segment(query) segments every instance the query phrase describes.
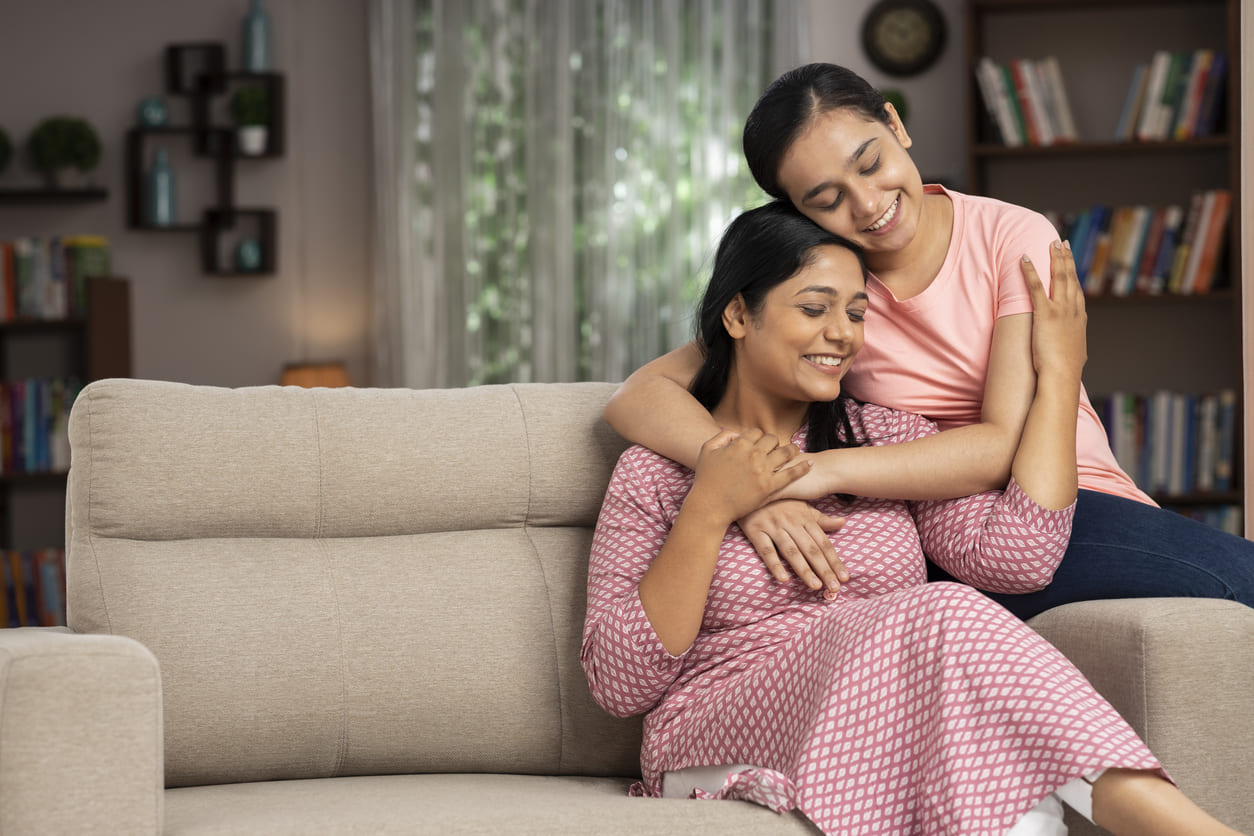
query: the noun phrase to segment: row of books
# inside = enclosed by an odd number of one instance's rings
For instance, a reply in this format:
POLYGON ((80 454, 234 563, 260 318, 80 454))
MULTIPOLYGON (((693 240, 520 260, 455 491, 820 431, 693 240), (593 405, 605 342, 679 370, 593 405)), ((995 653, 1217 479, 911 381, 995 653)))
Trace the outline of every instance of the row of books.
POLYGON ((1224 113, 1228 63, 1226 54, 1203 48, 1192 51, 1157 50, 1150 60, 1136 65, 1116 126, 1114 138, 1120 141, 1140 140, 1145 141, 1181 140, 1212 135, 1220 126, 1224 113))
POLYGON ((1176 512, 1210 526, 1237 536, 1244 536, 1243 509, 1238 505, 1223 505, 1210 507, 1167 507, 1176 512))
POLYGON ((9 627, 36 626, 57 626, 66 624, 64 599, 65 581, 65 550, 57 546, 40 549, 19 551, 15 550, 0 551, 0 583, 4 592, 0 597, 0 624, 9 627))
POLYGON ((0 241, 0 321, 23 319, 45 320, 84 316, 87 310, 86 277, 108 275, 110 271, 110 246, 106 237, 95 235, 41 237, 23 237, 8 241, 0 241))
POLYGON ((1051 56, 1040 60, 1015 59, 1001 65, 986 56, 977 61, 975 72, 981 96, 1002 144, 1009 146, 1037 145, 1044 146, 1077 140, 1077 133, 1074 118, 1057 58, 1051 56))
POLYGON ((1236 450, 1236 392, 1230 389, 1208 394, 1190 394, 1162 391, 1146 395, 1115 393, 1095 401, 1094 406, 1102 420, 1116 458, 1122 468, 1146 493, 1177 495, 1199 492, 1226 491, 1232 489, 1236 450))
POLYGON ((1233 196, 1227 188, 1194 192, 1187 208, 1177 204, 1158 206, 1139 205, 1114 207, 1099 205, 1069 213, 1045 212, 1064 240, 1070 241, 1079 278, 1087 295, 1176 294, 1202 294, 1224 283, 1216 278, 1225 247, 1233 196))
POLYGON ((63 379, 33 378, 9 381, 0 384, 0 473, 64 472, 69 466, 68 416, 74 400, 83 386, 76 377, 63 379))

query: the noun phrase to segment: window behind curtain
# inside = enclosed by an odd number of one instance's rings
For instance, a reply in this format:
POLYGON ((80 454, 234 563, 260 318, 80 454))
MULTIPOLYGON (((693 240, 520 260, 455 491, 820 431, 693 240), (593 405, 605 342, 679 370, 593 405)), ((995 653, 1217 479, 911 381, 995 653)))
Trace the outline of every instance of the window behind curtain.
POLYGON ((766 199, 748 175, 739 140, 744 118, 782 61, 772 53, 773 23, 787 2, 767 0, 406 0, 411 3, 413 48, 412 162, 407 233, 413 258, 400 283, 425 286, 419 296, 439 309, 396 327, 440 330, 438 349, 408 350, 404 384, 455 385, 516 381, 621 380, 637 366, 691 338, 693 309, 703 289, 713 248, 724 226, 738 211, 766 199))

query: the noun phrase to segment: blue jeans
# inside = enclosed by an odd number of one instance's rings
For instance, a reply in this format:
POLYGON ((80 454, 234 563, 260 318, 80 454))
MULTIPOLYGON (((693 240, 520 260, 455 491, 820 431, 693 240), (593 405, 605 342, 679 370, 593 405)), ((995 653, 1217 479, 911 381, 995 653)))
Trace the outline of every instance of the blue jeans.
MULTIPOLYGON (((1020 595, 988 594, 993 599, 1024 620, 1053 607, 1081 600, 1145 597, 1196 597, 1230 599, 1254 607, 1254 542, 1221 531, 1171 511, 1103 493, 1081 489, 1078 496, 1070 543, 1050 585, 1042 591, 1020 595)), ((929 563, 929 580, 951 580, 945 573, 929 563)))

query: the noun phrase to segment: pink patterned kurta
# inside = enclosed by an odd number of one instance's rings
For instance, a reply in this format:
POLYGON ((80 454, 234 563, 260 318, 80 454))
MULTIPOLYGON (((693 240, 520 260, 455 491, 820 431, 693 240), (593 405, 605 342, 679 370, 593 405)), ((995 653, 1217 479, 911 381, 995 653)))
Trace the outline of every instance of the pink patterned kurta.
MULTIPOLYGON (((1027 592, 1047 584, 1066 546, 1073 509, 1050 511, 1037 506, 1013 482, 1007 490, 957 500, 925 502, 827 498, 814 504, 825 513, 848 517, 834 541, 852 579, 831 603, 799 582, 775 582, 736 525, 726 533, 698 639, 681 657, 671 656, 660 643, 641 606, 637 585, 663 544, 692 483, 693 472, 640 446, 623 453, 609 485, 593 545, 582 661, 595 698, 612 715, 646 713, 640 794, 660 795, 662 773, 697 765, 754 764, 708 797, 752 800, 780 811, 798 808, 828 834, 1003 834, 1033 805, 1072 778, 1108 767, 1162 769, 1133 731, 1059 652, 1007 611, 967 585, 925 582, 924 552, 955 576, 991 591, 1027 592)), ((853 427, 864 444, 901 443, 936 431, 925 418, 880 407, 849 405, 853 427)))

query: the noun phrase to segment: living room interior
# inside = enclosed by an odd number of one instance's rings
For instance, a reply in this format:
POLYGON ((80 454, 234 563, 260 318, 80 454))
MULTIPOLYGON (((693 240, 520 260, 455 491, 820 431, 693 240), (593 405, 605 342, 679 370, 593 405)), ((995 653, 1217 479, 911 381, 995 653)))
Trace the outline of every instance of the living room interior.
MULTIPOLYGON (((57 115, 82 116, 93 125, 102 143, 99 164, 76 187, 104 193, 86 200, 0 200, 0 241, 70 235, 107 238, 112 275, 126 280, 130 378, 232 388, 277 385, 292 367, 334 362, 354 388, 405 388, 404 382, 381 360, 395 311, 382 311, 377 277, 387 262, 378 220, 380 155, 372 104, 378 78, 370 10, 383 4, 355 0, 261 0, 269 23, 268 69, 282 84, 282 146, 277 152, 235 159, 229 173, 233 205, 258 213, 244 225, 275 221, 274 233, 256 232, 273 244, 273 269, 206 270, 204 209, 220 200, 223 180, 211 157, 193 153, 198 136, 152 134, 133 140, 145 103, 160 98, 170 125, 195 120, 195 97, 169 90, 171 62, 193 75, 222 48, 228 74, 242 67, 249 0, 43 0, 37 3, 0 0, 0 68, 10 80, 0 92, 0 126, 14 141, 13 159, 0 174, 0 191, 43 191, 46 178, 25 158, 23 143, 41 119, 57 115), (156 144, 169 148, 178 187, 171 230, 134 222, 135 172, 128 165, 128 142, 142 142, 144 169, 156 144)), ((973 182, 1004 192, 1017 186, 1013 167, 1024 159, 973 136, 974 125, 988 123, 973 75, 969 6, 986 0, 933 0, 947 25, 944 46, 923 72, 893 77, 868 58, 859 25, 878 0, 795 0, 806 7, 805 57, 844 64, 908 101, 910 132, 928 138, 911 151, 924 179, 965 191, 973 182)), ((1242 246, 1228 262, 1228 294, 1222 301, 1194 303, 1180 316, 1165 304, 1135 308, 1097 299, 1089 323, 1107 323, 1119 333, 1183 329, 1197 345, 1186 353, 1153 346, 1135 364, 1090 350, 1090 367, 1102 393, 1153 388, 1152 369, 1207 390, 1235 385, 1238 402, 1250 402, 1254 345, 1254 247, 1242 246)), ((1236 241, 1254 241, 1254 190, 1246 173, 1254 163, 1254 3, 1240 0, 1239 105, 1229 124, 1239 143, 1205 145, 1163 159, 1167 169, 1205 172, 1202 180, 1238 183, 1230 214, 1236 241)), ((9 505, 30 519, 20 535, 23 547, 59 537, 66 482, 61 478, 20 488, 9 505)), ((1253 520, 1254 497, 1242 487, 1254 464, 1251 411, 1239 411, 1233 488, 1199 503, 1239 507, 1253 520)), ((1074 165, 1086 183, 1099 183, 1116 151, 1102 150, 1090 158, 1046 156, 1044 166, 1074 165)), ((1103 621, 1054 624, 1061 643, 1103 621)), ((1030 44, 1008 49, 1004 43, 989 48, 1006 55, 1045 56, 1030 44)), ((1206 620, 1188 612, 1180 623, 1204 631, 1206 620)), ((1155 671, 1180 658, 1178 648, 1150 665, 1155 671)), ((64 351, 52 341, 34 340, 35 350, 64 351)), ((1175 704, 1163 710, 1174 721, 1187 714, 1175 704)), ((213 105, 222 114, 229 94, 223 89, 213 105)), ((218 258, 230 261, 237 252, 219 245, 218 258)), ((1166 746, 1187 746, 1179 729, 1166 746)), ((1073 92, 1090 80, 1068 77, 1073 92)), ((1173 695, 1188 692, 1188 684, 1173 683, 1173 695)), ((1126 89, 1124 76, 1103 84, 1126 89)), ((999 37, 995 22, 985 41, 999 37)))

